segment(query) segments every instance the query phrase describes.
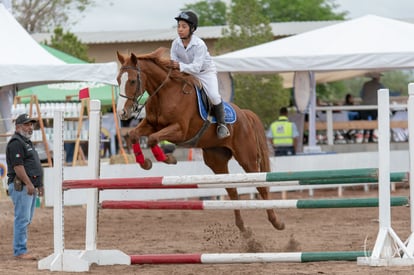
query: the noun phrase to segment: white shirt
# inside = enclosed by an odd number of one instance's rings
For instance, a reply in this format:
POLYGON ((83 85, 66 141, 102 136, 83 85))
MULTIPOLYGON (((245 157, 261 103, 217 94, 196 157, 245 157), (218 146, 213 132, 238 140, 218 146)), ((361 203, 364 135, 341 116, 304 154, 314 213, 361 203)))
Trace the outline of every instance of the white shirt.
POLYGON ((216 73, 216 68, 214 63, 208 51, 208 49, 204 41, 196 35, 192 35, 190 42, 186 49, 184 46, 181 39, 178 36, 172 43, 170 55, 172 60, 180 62, 180 71, 183 72, 198 76, 201 74, 208 72, 209 73, 216 73))

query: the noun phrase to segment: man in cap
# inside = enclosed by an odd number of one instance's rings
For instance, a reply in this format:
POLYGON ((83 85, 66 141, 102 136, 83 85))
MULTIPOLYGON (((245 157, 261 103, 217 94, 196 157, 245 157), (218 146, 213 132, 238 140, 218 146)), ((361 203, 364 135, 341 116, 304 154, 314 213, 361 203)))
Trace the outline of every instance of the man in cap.
POLYGON ((15 132, 9 141, 6 148, 6 157, 8 172, 8 193, 13 201, 14 207, 13 253, 16 259, 27 260, 36 260, 36 258, 28 253, 27 245, 28 233, 28 227, 32 220, 35 208, 37 196, 43 196, 43 185, 42 180, 43 172, 40 160, 37 152, 30 139, 33 133, 35 120, 31 118, 28 114, 20 114, 15 121, 15 132))
MULTIPOLYGON (((380 81, 382 73, 377 72, 373 72, 366 75, 372 79, 363 84, 360 95, 362 100, 362 104, 367 105, 378 105, 377 94, 377 90, 384 88, 384 85, 380 81)), ((363 120, 377 120, 378 112, 376 108, 375 110, 364 110, 360 112, 361 118, 363 120)), ((374 133, 373 135, 374 129, 364 130, 364 139, 367 134, 368 142, 374 142, 374 133)))

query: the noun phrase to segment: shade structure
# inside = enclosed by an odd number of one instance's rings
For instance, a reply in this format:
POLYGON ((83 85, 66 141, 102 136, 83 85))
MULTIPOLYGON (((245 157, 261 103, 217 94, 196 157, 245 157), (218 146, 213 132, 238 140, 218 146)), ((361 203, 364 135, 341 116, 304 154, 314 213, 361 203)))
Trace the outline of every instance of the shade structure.
POLYGON ((293 87, 293 72, 300 71, 310 71, 315 72, 316 82, 327 82, 349 78, 364 74, 368 71, 379 71, 414 68, 414 42, 412 38, 414 34, 414 24, 373 15, 368 15, 303 33, 214 57, 218 72, 235 72, 280 73, 284 79, 284 87, 293 87))

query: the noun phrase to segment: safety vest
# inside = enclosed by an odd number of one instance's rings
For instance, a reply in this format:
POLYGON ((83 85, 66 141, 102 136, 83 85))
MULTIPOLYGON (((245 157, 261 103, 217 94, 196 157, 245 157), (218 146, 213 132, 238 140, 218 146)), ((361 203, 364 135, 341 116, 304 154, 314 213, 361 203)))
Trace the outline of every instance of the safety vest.
POLYGON ((276 146, 292 146, 293 144, 293 130, 292 123, 287 120, 289 119, 285 116, 280 116, 277 121, 273 122, 271 125, 271 130, 273 138, 273 145, 276 146))

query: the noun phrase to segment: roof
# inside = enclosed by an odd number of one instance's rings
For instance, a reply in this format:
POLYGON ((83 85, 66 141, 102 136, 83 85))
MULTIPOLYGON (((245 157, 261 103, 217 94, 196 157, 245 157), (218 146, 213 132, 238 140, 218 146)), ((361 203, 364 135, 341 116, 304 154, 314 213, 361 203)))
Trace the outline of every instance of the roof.
MULTIPOLYGON (((176 36, 176 30, 174 27, 166 29, 139 30, 133 31, 113 31, 91 32, 78 32, 74 33, 82 43, 87 44, 127 43, 142 42, 172 41, 176 36)), ((317 21, 295 22, 287 22, 271 23, 270 25, 275 37, 295 35, 301 33, 311 30, 338 23, 343 21, 333 21, 317 21)), ((217 39, 222 37, 222 29, 226 26, 209 26, 207 27, 199 27, 197 30, 197 35, 204 39, 217 39)), ((36 41, 41 42, 49 40, 52 34, 48 33, 37 33, 31 35, 36 41)))
POLYGON ((382 71, 400 69, 409 69, 414 68, 414 24, 372 15, 367 15, 362 17, 280 39, 255 46, 213 57, 218 71, 223 72, 266 72, 289 73, 290 77, 284 74, 285 86, 292 85, 292 72, 299 71, 311 71, 316 72, 316 81, 321 82, 326 82, 344 79, 357 75, 363 74, 367 71, 382 71), (350 75, 350 71, 355 73, 350 75))

